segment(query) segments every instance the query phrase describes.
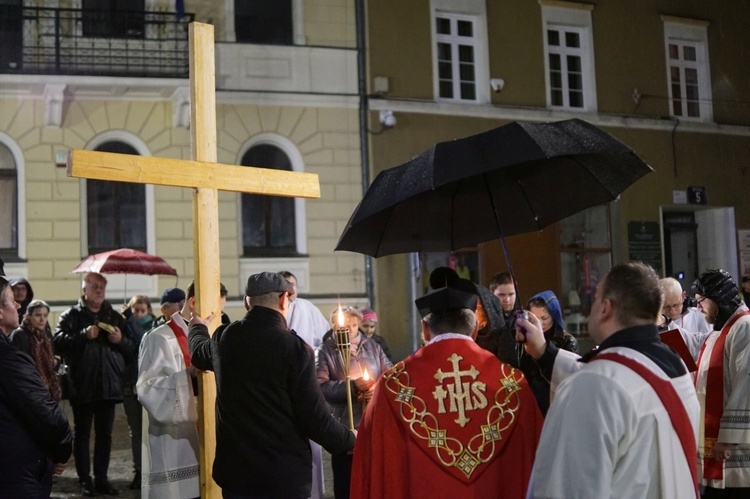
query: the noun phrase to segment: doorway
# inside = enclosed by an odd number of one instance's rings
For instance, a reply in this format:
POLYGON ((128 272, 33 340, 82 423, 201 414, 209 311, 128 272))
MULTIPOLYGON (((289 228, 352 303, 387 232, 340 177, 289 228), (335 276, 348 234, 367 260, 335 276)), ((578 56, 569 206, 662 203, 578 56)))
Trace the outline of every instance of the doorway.
POLYGON ((701 273, 709 269, 722 268, 734 276, 738 276, 738 260, 734 208, 730 207, 709 208, 694 206, 661 206, 660 211, 660 218, 662 238, 662 254, 664 275, 678 279, 685 290, 689 290, 692 283, 701 273))

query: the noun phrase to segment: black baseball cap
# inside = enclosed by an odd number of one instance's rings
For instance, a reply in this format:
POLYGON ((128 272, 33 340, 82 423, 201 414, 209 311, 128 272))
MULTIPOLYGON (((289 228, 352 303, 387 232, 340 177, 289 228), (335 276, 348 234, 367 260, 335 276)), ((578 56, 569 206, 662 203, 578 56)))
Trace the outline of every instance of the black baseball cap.
POLYGON ((177 304, 186 299, 186 294, 182 289, 178 288, 167 288, 163 293, 161 299, 160 304, 171 303, 177 304))

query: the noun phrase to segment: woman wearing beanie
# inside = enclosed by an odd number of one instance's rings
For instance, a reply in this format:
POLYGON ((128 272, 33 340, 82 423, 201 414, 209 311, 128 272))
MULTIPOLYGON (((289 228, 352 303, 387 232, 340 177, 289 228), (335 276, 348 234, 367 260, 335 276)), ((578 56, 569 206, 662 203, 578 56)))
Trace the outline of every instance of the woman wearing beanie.
POLYGON ((393 360, 386 341, 383 337, 376 333, 376 329, 378 324, 378 318, 375 312, 371 308, 365 307, 360 309, 363 316, 362 320, 360 324, 360 328, 365 334, 369 338, 378 343, 385 354, 390 361, 393 360))

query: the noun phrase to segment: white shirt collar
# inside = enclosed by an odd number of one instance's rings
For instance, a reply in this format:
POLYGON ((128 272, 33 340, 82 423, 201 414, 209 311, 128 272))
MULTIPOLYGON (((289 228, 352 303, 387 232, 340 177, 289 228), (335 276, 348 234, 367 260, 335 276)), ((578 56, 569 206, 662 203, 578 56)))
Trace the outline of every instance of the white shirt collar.
POLYGON ((454 339, 459 339, 464 340, 475 341, 469 336, 465 335, 456 333, 452 333, 448 332, 449 333, 444 333, 433 337, 428 344, 430 344, 445 340, 454 339))

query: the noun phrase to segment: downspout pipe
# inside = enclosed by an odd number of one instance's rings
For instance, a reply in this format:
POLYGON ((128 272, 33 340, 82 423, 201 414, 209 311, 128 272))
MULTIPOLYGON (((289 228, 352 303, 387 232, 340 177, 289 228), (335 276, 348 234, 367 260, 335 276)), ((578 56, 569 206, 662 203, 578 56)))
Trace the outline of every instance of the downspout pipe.
MULTIPOLYGON (((367 91, 366 40, 365 7, 365 0, 355 0, 356 41, 357 49, 358 84, 359 108, 359 136, 361 159, 362 192, 364 196, 370 184, 369 140, 368 135, 368 119, 369 103, 367 91)), ((376 308, 374 291, 373 258, 365 255, 365 279, 366 293, 372 308, 376 308)))

